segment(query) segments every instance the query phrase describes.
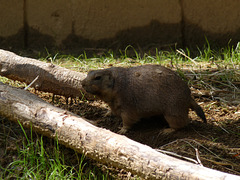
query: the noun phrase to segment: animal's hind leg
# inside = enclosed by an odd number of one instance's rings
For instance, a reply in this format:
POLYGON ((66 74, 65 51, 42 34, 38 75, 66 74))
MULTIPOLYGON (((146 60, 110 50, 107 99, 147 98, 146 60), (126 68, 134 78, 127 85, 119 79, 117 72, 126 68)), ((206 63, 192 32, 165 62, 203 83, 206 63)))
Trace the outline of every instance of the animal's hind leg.
POLYGON ((185 127, 189 122, 189 120, 188 115, 182 116, 177 116, 167 115, 165 116, 164 116, 169 125, 169 127, 176 130, 177 129, 179 129, 185 127))
POLYGON ((187 125, 189 121, 188 116, 183 117, 181 116, 173 116, 167 115, 169 116, 164 116, 169 125, 170 128, 167 128, 160 132, 159 135, 167 135, 173 132, 178 129, 180 129, 187 125))

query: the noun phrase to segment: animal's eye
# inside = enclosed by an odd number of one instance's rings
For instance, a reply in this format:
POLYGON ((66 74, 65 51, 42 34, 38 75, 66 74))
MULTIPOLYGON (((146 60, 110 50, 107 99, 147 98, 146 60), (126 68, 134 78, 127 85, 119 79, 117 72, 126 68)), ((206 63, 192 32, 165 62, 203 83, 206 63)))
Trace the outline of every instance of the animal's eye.
POLYGON ((93 79, 96 80, 100 80, 101 78, 101 76, 97 76, 93 79))

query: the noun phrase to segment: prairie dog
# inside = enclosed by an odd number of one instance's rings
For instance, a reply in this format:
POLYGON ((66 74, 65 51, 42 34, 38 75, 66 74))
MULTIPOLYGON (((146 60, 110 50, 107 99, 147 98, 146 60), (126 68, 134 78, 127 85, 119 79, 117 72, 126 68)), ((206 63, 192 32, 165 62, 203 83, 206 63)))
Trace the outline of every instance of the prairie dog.
POLYGON ((206 123, 206 119, 202 109, 191 96, 191 91, 187 85, 174 71, 159 65, 143 65, 129 68, 115 67, 99 70, 94 70, 89 72, 86 78, 82 81, 82 85, 86 92, 90 93, 98 97, 109 105, 112 111, 113 115, 120 117, 123 122, 123 126, 119 132, 121 134, 125 133, 137 122, 142 118, 146 118, 154 116, 163 115, 171 129, 181 129, 189 123, 188 113, 190 108, 195 111, 200 118, 206 123))

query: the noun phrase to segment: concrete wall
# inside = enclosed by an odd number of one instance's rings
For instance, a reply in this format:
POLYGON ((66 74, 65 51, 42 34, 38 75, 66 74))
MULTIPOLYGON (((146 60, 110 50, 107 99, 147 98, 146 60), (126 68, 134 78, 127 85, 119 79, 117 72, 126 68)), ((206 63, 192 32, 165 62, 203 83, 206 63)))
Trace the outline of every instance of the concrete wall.
POLYGON ((125 0, 118 1, 114 0, 14 0, 0 0, 0 48, 22 47, 33 48, 46 48, 56 47, 69 49, 80 48, 123 48, 130 44, 136 46, 146 47, 170 45, 176 43, 181 46, 194 46, 203 44, 205 41, 205 35, 209 40, 221 45, 226 45, 231 38, 233 43, 240 41, 240 0, 210 0, 206 1, 200 0, 125 0))
POLYGON ((7 0, 9 1, 4 0, 0 0, 0 48, 4 46, 4 45, 8 47, 6 48, 17 47, 23 47, 24 45, 24 32, 23 30, 24 24, 23 1, 24 0, 7 0))
POLYGON ((208 1, 200 0, 182 0, 182 6, 184 17, 184 23, 185 25, 184 30, 185 44, 202 44, 205 40, 205 35, 209 41, 214 42, 221 45, 226 45, 232 38, 232 43, 236 43, 236 42, 240 41, 240 0, 206 0, 208 1))

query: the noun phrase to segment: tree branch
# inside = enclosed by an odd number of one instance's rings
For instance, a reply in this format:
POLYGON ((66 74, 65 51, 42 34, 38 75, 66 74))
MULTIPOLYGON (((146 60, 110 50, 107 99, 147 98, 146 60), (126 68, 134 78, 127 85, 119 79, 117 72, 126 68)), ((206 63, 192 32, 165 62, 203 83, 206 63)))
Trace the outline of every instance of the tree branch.
POLYGON ((82 92, 85 92, 81 85, 81 81, 86 77, 86 74, 79 72, 72 71, 62 67, 49 63, 47 63, 33 59, 19 56, 11 52, 0 49, 0 75, 9 78, 13 80, 17 80, 22 82, 26 82, 28 84, 32 82, 37 76, 39 76, 37 80, 32 85, 35 89, 47 92, 50 92, 57 95, 62 95, 66 97, 82 97, 82 92))

